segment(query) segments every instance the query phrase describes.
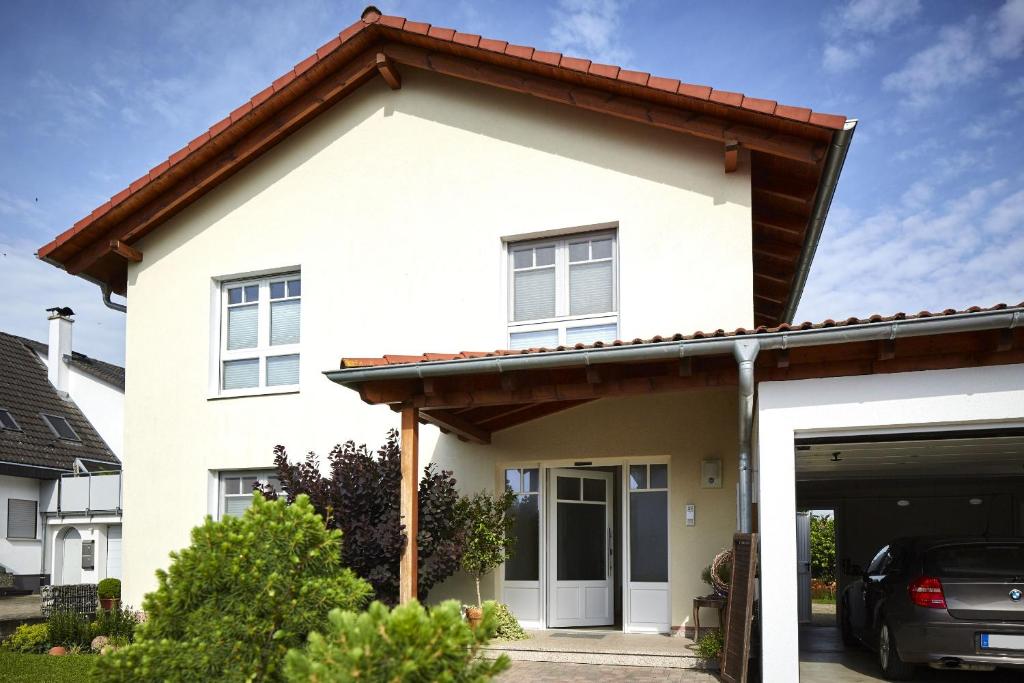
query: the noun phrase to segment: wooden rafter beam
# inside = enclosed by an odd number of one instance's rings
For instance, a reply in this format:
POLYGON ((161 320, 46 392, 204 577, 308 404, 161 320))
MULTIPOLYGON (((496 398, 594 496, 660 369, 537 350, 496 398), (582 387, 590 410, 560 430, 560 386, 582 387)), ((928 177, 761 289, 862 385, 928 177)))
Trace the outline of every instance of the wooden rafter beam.
POLYGON ((135 248, 130 246, 119 240, 110 240, 109 245, 110 251, 114 254, 129 262, 136 263, 141 262, 143 258, 143 252, 135 248))
POLYGON ((399 73, 387 55, 381 52, 378 52, 375 59, 376 68, 383 79, 392 90, 397 90, 401 88, 401 78, 399 73))
POLYGON ((732 139, 746 148, 810 164, 819 164, 825 157, 826 145, 766 129, 742 124, 697 113, 654 104, 643 100, 592 89, 551 78, 547 78, 423 48, 397 43, 386 43, 381 50, 395 62, 461 79, 477 82, 626 119, 724 143, 732 139))
POLYGON ((490 431, 448 410, 420 411, 420 417, 428 422, 437 426, 469 441, 480 444, 489 444, 491 440, 491 435, 490 431))
POLYGON ((726 140, 724 147, 724 170, 727 174, 735 172, 738 168, 739 150, 739 143, 735 140, 726 140))
POLYGON ((759 255, 795 264, 799 257, 801 252, 801 246, 775 240, 758 238, 753 241, 752 249, 755 255, 759 255))
POLYGON ((552 415, 589 402, 589 400, 554 402, 525 406, 523 410, 516 413, 494 423, 493 431, 498 431, 520 425, 533 420, 552 415))

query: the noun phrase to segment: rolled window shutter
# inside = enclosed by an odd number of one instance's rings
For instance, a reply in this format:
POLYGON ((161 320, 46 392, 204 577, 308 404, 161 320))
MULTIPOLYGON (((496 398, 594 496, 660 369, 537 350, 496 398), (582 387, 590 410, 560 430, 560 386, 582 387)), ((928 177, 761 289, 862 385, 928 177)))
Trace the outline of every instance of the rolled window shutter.
POLYGON ((566 345, 571 346, 577 344, 592 344, 597 341, 608 342, 614 341, 617 336, 617 324, 613 323, 610 324, 569 328, 566 331, 566 345))
POLYGON ((8 503, 7 538, 36 538, 37 506, 37 501, 10 498, 8 503))
POLYGON ((249 305, 245 306, 233 307, 228 309, 227 342, 227 348, 231 350, 257 347, 257 340, 258 318, 256 305, 249 305))
POLYGON ((267 386, 282 386, 299 384, 299 354, 267 357, 267 386))
POLYGON ((532 331, 512 333, 510 336, 510 347, 514 350, 534 348, 554 348, 558 346, 558 329, 546 330, 532 331))
POLYGON ((226 496, 224 500, 224 516, 241 516, 252 504, 252 496, 251 495, 238 495, 226 496))
POLYGON ((516 272, 514 278, 514 320, 530 320, 554 317, 556 313, 555 304, 555 269, 550 267, 545 269, 516 272))
POLYGON ((270 341, 271 345, 293 344, 300 342, 300 299, 271 302, 271 326, 270 341))
POLYGON ((611 260, 591 263, 576 264, 570 265, 570 315, 576 315, 598 313, 605 313, 613 311, 613 265, 611 260))
POLYGON ((224 361, 223 366, 222 388, 226 390, 250 388, 258 386, 259 374, 259 359, 246 359, 244 360, 224 361))

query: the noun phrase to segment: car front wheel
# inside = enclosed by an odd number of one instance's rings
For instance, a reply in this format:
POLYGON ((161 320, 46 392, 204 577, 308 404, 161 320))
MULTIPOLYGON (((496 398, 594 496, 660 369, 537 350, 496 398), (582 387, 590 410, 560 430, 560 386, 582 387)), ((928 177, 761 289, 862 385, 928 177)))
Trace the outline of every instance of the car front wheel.
POLYGON ((903 661, 899 656, 895 639, 887 623, 883 623, 880 628, 878 648, 879 664, 886 679, 897 681, 909 680, 914 673, 914 666, 903 661))

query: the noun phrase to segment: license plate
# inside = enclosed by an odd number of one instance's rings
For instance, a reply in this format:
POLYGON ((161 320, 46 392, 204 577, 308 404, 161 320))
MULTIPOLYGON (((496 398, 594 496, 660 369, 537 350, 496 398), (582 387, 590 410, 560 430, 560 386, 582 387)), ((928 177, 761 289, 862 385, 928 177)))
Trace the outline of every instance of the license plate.
POLYGON ((982 633, 980 636, 980 644, 982 649, 1017 650, 1024 651, 1024 635, 1006 635, 982 633))

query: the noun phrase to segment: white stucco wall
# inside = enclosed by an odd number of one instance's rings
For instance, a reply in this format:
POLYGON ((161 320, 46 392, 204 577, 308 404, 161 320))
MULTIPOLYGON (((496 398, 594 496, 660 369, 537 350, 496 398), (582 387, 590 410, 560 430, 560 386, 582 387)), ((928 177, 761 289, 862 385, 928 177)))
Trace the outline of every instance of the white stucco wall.
POLYGON ((17 574, 37 574, 41 571, 42 561, 42 521, 37 519, 36 539, 7 539, 8 499, 18 499, 40 501, 40 483, 38 479, 0 475, 0 563, 10 572, 17 574))
POLYGON ((1024 421, 1024 365, 1001 366, 783 382, 769 382, 758 384, 758 445, 759 527, 761 534, 761 597, 763 669, 766 683, 799 681, 795 516, 794 435, 826 431, 862 431, 955 425, 988 426, 1024 421))
MULTIPOLYGON (((297 456, 312 448, 324 454, 339 439, 377 444, 398 419, 389 409, 363 405, 356 394, 328 382, 320 372, 337 367, 340 356, 498 348, 506 345, 506 276, 502 237, 580 226, 618 224, 621 338, 752 325, 749 176, 745 165, 735 174, 722 173, 722 146, 408 69, 397 93, 375 79, 136 245, 146 256, 129 270, 126 352, 128 374, 125 439, 125 596, 134 605, 154 585, 153 573, 209 509, 208 484, 211 470, 271 465, 271 447, 283 443, 297 456), (209 400, 212 278, 300 266, 303 282, 300 393, 288 395, 209 400)), ((422 428, 422 452, 438 452, 438 431, 422 428)))

